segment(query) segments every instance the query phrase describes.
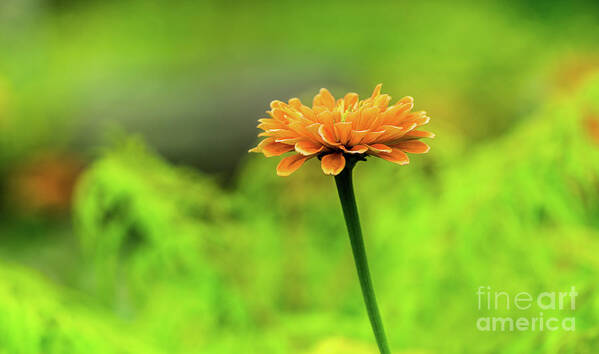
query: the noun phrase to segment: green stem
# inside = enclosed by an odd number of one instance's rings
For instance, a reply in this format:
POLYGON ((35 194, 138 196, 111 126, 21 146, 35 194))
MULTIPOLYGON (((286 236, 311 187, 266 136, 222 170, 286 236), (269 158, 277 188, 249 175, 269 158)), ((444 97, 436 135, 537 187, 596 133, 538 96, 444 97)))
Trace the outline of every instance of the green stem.
POLYGON ((344 215, 345 220, 351 243, 355 263, 362 291, 363 296, 371 324, 381 354, 389 354, 390 352, 375 295, 373 287, 363 240, 353 187, 352 176, 353 167, 355 162, 348 161, 348 163, 343 171, 335 177, 336 184, 344 215))

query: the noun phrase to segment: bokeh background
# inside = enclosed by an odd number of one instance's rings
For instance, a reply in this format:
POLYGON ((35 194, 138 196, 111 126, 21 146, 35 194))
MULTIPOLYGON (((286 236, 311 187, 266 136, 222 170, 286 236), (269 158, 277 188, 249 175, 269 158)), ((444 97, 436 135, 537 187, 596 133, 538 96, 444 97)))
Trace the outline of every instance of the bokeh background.
MULTIPOLYGON (((409 94, 432 118, 430 129, 438 134, 427 156, 413 156, 411 165, 399 167, 377 158, 356 168, 357 195, 377 293, 392 348, 398 353, 594 353, 599 345, 599 7, 598 1, 409 1, 384 2, 320 1, 287 2, 280 1, 0 0, 0 353, 376 353, 376 348, 366 316, 334 185, 313 160, 289 178, 275 176, 276 160, 246 154, 257 140, 255 125, 273 99, 301 98, 309 102, 320 87, 328 87, 336 97, 353 90, 365 97, 378 82, 396 99, 409 94), (579 290, 575 311, 546 311, 545 316, 576 317, 576 331, 477 332, 478 316, 476 291, 480 285, 514 293, 579 290)), ((524 316, 539 316, 534 308, 524 316)))

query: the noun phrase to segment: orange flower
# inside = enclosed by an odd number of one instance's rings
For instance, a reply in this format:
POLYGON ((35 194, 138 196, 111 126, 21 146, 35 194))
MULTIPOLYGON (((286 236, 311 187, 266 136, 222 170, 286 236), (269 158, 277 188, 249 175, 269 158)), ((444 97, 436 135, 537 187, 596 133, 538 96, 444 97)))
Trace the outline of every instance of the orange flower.
POLYGON ((433 138, 435 134, 415 129, 426 124, 430 119, 424 111, 412 112, 413 98, 408 96, 401 99, 394 105, 389 106, 391 96, 380 93, 382 84, 378 84, 369 98, 361 101, 356 93, 349 93, 337 100, 324 88, 314 97, 312 107, 304 106, 298 98, 292 98, 286 103, 276 100, 270 103, 271 110, 267 112, 271 118, 261 118, 258 127, 264 131, 257 136, 266 138, 249 152, 262 152, 266 157, 279 156, 288 152, 295 152, 293 155, 283 158, 277 167, 277 175, 288 176, 302 166, 304 162, 314 157, 321 159, 321 166, 324 173, 330 175, 338 175, 344 168, 348 157, 363 159, 368 155, 375 156, 402 165, 409 163, 409 159, 406 153, 425 153, 429 151, 429 146, 418 139, 423 138, 433 138))

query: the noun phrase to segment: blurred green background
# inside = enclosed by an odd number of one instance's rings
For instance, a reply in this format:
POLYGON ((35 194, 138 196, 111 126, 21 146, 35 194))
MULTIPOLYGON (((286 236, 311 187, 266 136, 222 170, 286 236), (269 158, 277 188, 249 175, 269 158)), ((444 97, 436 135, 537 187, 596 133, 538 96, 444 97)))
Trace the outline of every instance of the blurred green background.
MULTIPOLYGON (((365 312, 333 180, 323 175, 314 160, 287 179, 275 176, 276 160, 246 154, 257 140, 255 126, 271 100, 297 96, 309 102, 320 87, 328 87, 337 97, 353 90, 366 97, 378 82, 396 99, 409 94, 433 119, 429 130, 438 133, 427 156, 413 156, 411 165, 399 167, 377 158, 356 168, 356 191, 378 298, 392 348, 397 353, 596 353, 599 339, 599 2, 521 1, 320 2, 0 0, 0 353, 376 353, 376 348, 365 312), (545 316, 576 317, 576 331, 479 332, 475 321, 486 313, 477 309, 476 291, 480 285, 510 292, 568 291, 574 285, 579 293, 575 311, 548 311, 545 316)), ((534 308, 523 315, 539 316, 534 308)))

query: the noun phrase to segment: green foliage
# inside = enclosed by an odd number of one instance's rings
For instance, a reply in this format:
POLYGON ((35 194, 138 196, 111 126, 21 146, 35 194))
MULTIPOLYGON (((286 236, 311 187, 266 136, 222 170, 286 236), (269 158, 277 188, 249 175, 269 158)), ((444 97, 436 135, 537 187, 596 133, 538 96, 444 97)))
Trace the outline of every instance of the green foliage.
POLYGON ((38 275, 34 274, 27 270, 1 262, 0 267, 0 335, 0 353, 16 354, 55 353, 88 353, 92 352, 111 353, 157 353, 152 347, 148 346, 133 335, 134 331, 99 311, 82 305, 82 299, 77 296, 65 296, 68 292, 50 285, 38 275))
POLYGON ((225 278, 221 277, 210 259, 211 254, 221 246, 219 227, 226 224, 229 208, 211 181, 188 170, 171 167, 145 150, 137 141, 131 141, 107 155, 90 168, 80 183, 77 194, 75 220, 85 254, 91 263, 92 277, 89 286, 92 292, 112 306, 121 317, 137 319, 165 348, 193 348, 201 345, 222 327, 243 328, 246 324, 245 311, 234 289, 230 289, 225 278))

